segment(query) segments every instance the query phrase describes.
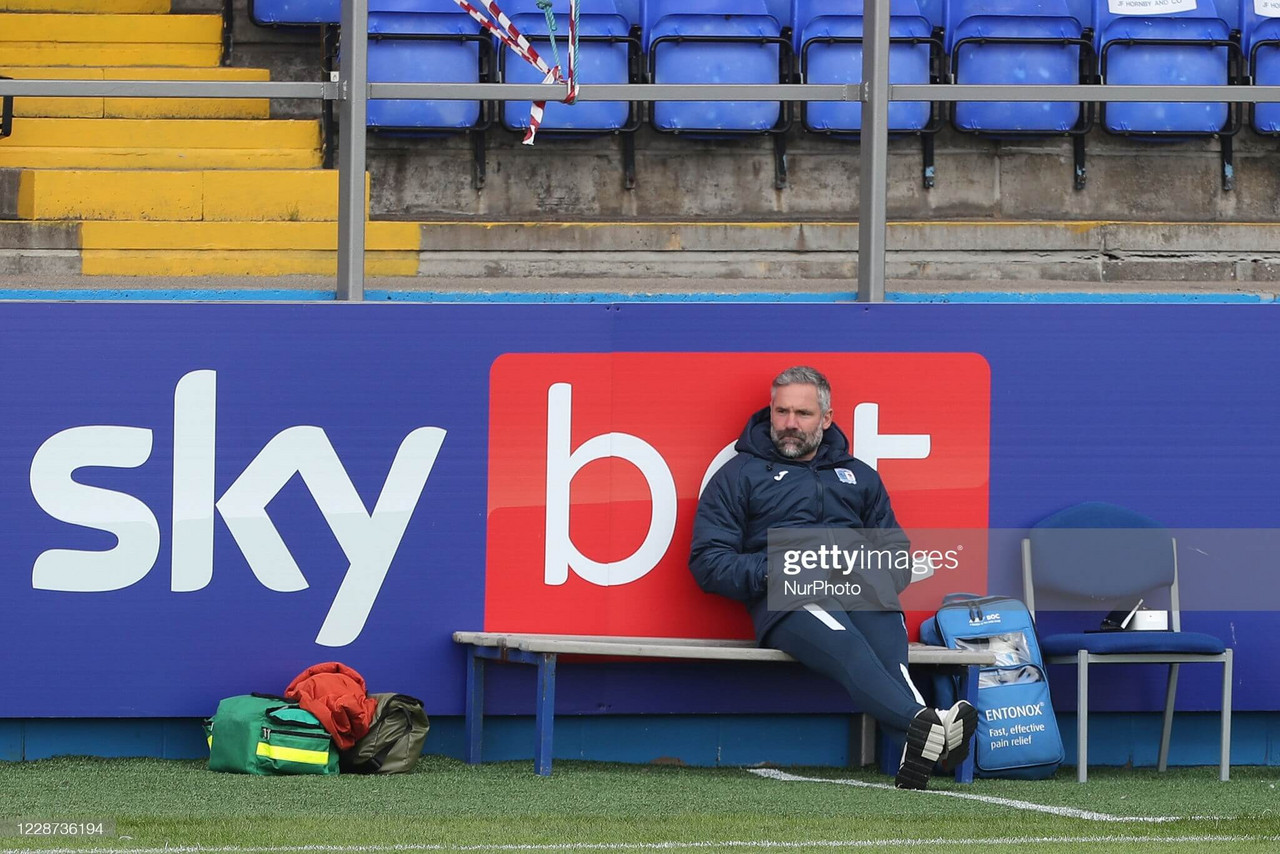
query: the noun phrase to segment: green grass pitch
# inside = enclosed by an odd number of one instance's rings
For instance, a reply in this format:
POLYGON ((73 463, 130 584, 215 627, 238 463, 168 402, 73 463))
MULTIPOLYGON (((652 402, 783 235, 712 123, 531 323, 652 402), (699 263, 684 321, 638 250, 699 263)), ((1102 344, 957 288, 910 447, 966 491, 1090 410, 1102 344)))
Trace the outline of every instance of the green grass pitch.
POLYGON ((1045 781, 981 780, 967 787, 936 777, 929 794, 892 790, 887 778, 872 771, 824 768, 782 769, 771 778, 748 769, 626 765, 561 761, 549 779, 535 776, 528 761, 473 766, 427 755, 412 774, 381 777, 255 777, 210 773, 200 761, 66 758, 0 765, 0 819, 112 819, 116 836, 101 839, 18 837, 6 824, 0 854, 29 850, 163 852, 267 851, 286 852, 485 851, 876 851, 1217 852, 1280 852, 1280 768, 1235 767, 1228 783, 1218 782, 1216 768, 1177 768, 1161 776, 1151 770, 1091 768, 1089 783, 1077 784, 1072 767, 1045 781))

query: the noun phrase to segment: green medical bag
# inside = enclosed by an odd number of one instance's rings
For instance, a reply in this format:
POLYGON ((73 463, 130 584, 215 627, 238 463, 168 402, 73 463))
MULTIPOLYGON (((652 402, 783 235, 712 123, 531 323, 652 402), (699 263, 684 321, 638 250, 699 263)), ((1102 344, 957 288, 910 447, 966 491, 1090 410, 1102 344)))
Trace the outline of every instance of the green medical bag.
POLYGON ((220 701, 215 715, 204 723, 210 750, 209 769, 215 771, 264 775, 301 774, 335 774, 339 772, 339 755, 331 737, 316 717, 293 701, 268 695, 253 694, 230 697, 220 701))

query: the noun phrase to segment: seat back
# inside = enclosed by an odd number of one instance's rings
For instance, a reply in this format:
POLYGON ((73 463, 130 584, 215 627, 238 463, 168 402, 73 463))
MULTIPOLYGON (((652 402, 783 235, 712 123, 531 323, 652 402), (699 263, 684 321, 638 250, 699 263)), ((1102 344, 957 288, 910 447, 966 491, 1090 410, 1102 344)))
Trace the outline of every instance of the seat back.
POLYGON ((1102 502, 1087 502, 1073 506, 1047 517, 1030 530, 1025 546, 1030 551, 1024 570, 1024 585, 1029 607, 1034 607, 1037 591, 1064 594, 1063 601, 1070 604, 1092 603, 1099 607, 1116 607, 1126 602, 1131 605, 1147 594, 1169 591, 1174 631, 1179 629, 1176 552, 1174 539, 1169 531, 1157 522, 1133 510, 1102 502))
MULTIPOLYGON (((579 35, 625 35, 634 21, 621 5, 611 0, 579 0, 579 35)), ((538 6, 538 0, 505 0, 499 4, 504 12, 525 36, 546 36, 548 31, 545 12, 538 6)), ((557 39, 567 40, 569 34, 570 0, 552 0, 551 9, 557 25, 557 39)))
MULTIPOLYGON (((341 17, 341 0, 249 0, 249 8, 252 20, 260 25, 279 26, 291 26, 325 24, 339 24, 341 17)), ((407 12, 411 13, 448 12, 444 7, 449 5, 454 13, 461 10, 450 0, 442 3, 437 0, 369 0, 368 7, 370 14, 378 12, 407 12)))
POLYGON ((1228 38, 1231 27, 1227 20, 1219 11, 1215 0, 1173 0, 1160 8, 1164 10, 1158 13, 1152 11, 1152 4, 1147 0, 1094 0, 1095 42, 1099 48, 1109 41, 1127 38, 1139 39, 1150 38, 1184 40, 1228 38))
MULTIPOLYGON (((789 15, 792 26, 792 43, 798 57, 805 42, 813 38, 832 36, 861 35, 865 11, 864 0, 843 0, 836 2, 829 0, 792 0, 789 15)), ((890 0, 891 30, 898 29, 890 34, 929 35, 933 25, 925 15, 918 0, 890 0)))
MULTIPOLYGON (((1080 82, 1081 47, 1077 44, 1051 43, 1046 40, 1081 38, 1085 26, 1064 0, 950 0, 945 15, 947 53, 951 55, 957 84, 1074 84, 1080 82), (1015 39, 1019 42, 990 42, 970 40, 988 38, 1015 39)), ((1079 125, 1083 106, 1073 102, 961 102, 954 107, 954 123, 962 130, 990 133, 1063 133, 1079 125)))
POLYGON ((340 23, 341 14, 341 0, 249 0, 248 8, 251 20, 262 26, 305 26, 340 23))
POLYGON ((641 0, 641 24, 644 35, 644 48, 648 50, 654 38, 664 35, 764 35, 777 36, 782 28, 778 19, 772 15, 766 0, 641 0))
POLYGON ((1254 46, 1258 41, 1280 39, 1280 2, 1276 0, 1240 0, 1239 11, 1242 46, 1247 58, 1251 54, 1254 46))
POLYGON ((949 0, 944 10, 945 46, 949 54, 952 50, 959 39, 985 36, 1043 38, 1079 38, 1087 24, 1064 0, 949 0))

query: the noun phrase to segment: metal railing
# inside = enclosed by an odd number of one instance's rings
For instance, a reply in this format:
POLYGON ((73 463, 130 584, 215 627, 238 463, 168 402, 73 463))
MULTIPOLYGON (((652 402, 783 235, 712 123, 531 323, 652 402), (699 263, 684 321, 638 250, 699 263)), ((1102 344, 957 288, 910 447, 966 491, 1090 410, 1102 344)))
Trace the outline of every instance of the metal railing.
MULTIPOLYGON (((858 300, 876 302, 884 299, 889 101, 1014 101, 1280 103, 1280 86, 1226 85, 1042 85, 890 84, 888 78, 889 36, 889 0, 874 0, 864 6, 863 84, 580 84, 577 99, 583 101, 857 101, 863 105, 860 141, 860 203, 858 256, 858 300)), ((563 97, 564 86, 552 84, 468 83, 369 83, 367 73, 368 0, 342 0, 341 49, 343 59, 337 80, 322 82, 59 80, 0 80, 0 97, 23 96, 64 97, 235 98, 313 99, 336 102, 339 125, 339 174, 337 300, 363 300, 364 292, 366 125, 368 99, 375 98, 438 100, 557 101, 563 97)))

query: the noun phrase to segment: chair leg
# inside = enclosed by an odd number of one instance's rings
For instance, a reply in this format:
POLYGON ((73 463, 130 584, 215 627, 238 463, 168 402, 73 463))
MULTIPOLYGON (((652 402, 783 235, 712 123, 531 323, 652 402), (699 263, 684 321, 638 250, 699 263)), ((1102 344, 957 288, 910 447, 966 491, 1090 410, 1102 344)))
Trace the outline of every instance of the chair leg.
POLYGON ((922 185, 924 189, 932 189, 935 185, 935 141, 933 133, 921 133, 922 161, 922 185))
POLYGON ((1077 780, 1081 783, 1087 782, 1088 709, 1088 651, 1080 650, 1077 654, 1078 676, 1077 721, 1078 758, 1077 767, 1077 780))
POLYGON ((1222 698, 1222 709, 1221 713, 1222 727, 1220 754, 1220 781, 1229 781, 1231 730, 1233 651, 1229 647, 1225 652, 1222 698))
POLYGON ((1075 191, 1085 190, 1087 180, 1085 142, 1083 134, 1072 136, 1073 144, 1074 178, 1073 185, 1075 191))
POLYGON ((1162 773, 1166 771, 1171 738, 1171 731, 1174 712, 1176 691, 1180 665, 1172 662, 1169 666, 1164 714, 1163 718, 1161 739, 1158 757, 1158 772, 1162 773))
POLYGON ((1233 137, 1224 135, 1220 140, 1221 172, 1221 183, 1223 192, 1229 192, 1233 190, 1235 185, 1235 178, 1233 148, 1233 137))
POLYGON ((775 167, 775 190, 781 190, 786 189, 788 185, 787 146, 786 135, 783 133, 773 134, 775 167))

